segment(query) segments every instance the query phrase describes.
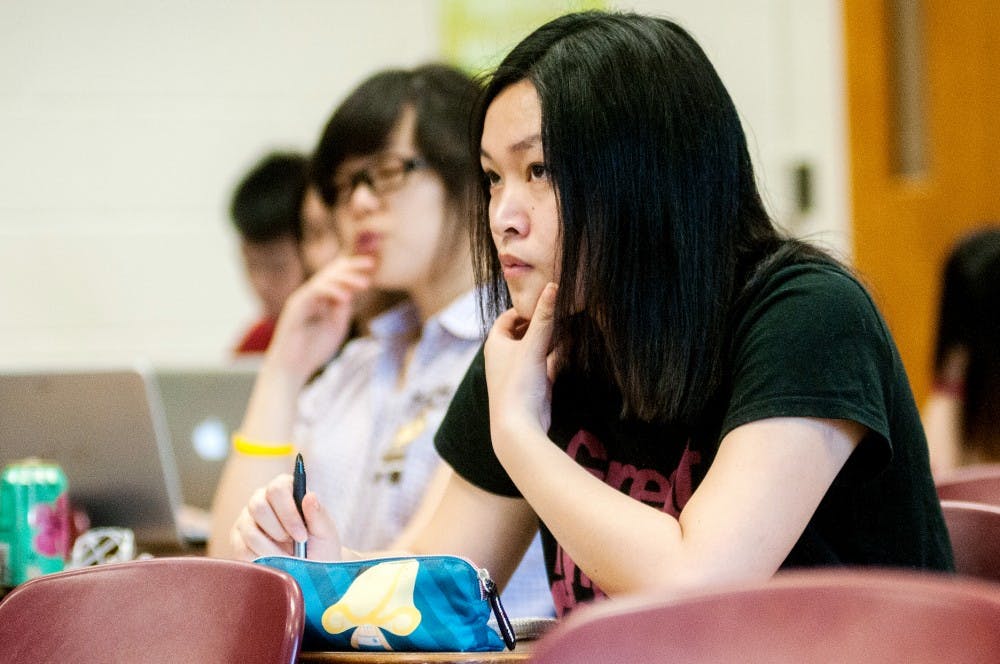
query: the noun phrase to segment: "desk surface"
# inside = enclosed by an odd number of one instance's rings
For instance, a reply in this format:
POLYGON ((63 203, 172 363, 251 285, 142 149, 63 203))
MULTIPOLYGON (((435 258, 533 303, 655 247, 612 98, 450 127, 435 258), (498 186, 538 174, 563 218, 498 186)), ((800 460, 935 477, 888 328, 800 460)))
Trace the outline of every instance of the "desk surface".
POLYGON ((502 664, 510 662, 525 662, 529 661, 534 640, 527 640, 518 643, 514 651, 462 653, 376 652, 335 652, 331 651, 315 652, 301 652, 298 661, 304 663, 347 664, 502 664))

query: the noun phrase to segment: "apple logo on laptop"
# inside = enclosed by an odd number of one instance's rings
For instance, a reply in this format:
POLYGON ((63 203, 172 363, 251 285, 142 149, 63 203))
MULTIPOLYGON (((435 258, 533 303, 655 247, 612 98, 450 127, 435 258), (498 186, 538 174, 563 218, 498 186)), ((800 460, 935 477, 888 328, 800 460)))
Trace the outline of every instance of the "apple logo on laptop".
POLYGON ((191 435, 192 445, 200 458, 210 461, 219 461, 224 459, 228 453, 229 441, 229 433, 225 424, 218 418, 210 417, 197 424, 194 428, 191 435))

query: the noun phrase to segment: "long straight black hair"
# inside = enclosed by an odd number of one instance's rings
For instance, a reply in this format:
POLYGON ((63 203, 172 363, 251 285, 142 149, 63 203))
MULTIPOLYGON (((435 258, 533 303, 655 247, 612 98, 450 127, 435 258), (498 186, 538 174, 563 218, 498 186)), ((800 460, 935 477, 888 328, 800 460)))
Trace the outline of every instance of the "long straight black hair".
MULTIPOLYGON (((530 80, 540 99, 545 160, 557 195, 561 225, 561 283, 556 305, 555 339, 575 368, 610 380, 622 394, 623 416, 696 425, 723 380, 733 307, 742 288, 762 261, 786 246, 765 210, 758 193, 745 137, 735 106, 707 56, 687 32, 669 20, 627 13, 583 12, 559 17, 531 33, 503 60, 486 85, 473 121, 473 145, 479 147, 487 107, 503 89, 522 80, 530 80)), ((478 189, 473 241, 477 280, 485 287, 484 314, 490 316, 511 305, 490 233, 488 215, 489 191, 485 183, 478 189)))

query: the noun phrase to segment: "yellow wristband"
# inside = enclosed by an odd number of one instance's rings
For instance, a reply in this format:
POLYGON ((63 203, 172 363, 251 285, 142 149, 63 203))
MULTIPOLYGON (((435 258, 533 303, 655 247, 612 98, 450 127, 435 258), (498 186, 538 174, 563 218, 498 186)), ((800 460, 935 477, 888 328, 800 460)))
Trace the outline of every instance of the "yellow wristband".
POLYGON ((292 443, 279 443, 256 441, 248 439, 239 434, 234 434, 232 438, 233 446, 234 450, 242 454, 250 456, 282 456, 289 455, 294 451, 294 447, 292 443))

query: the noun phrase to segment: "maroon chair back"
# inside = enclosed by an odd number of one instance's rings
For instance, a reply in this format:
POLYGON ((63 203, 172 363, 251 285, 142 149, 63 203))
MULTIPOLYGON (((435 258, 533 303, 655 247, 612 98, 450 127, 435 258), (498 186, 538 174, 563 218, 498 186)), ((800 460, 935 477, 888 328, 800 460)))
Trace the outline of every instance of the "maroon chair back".
POLYGON ((251 563, 185 556, 110 564, 37 577, 17 587, 0 601, 0 660, 14 662, 189 662, 291 663, 296 661, 301 643, 304 615, 302 596, 297 583, 284 572, 251 563))
POLYGON ((576 611, 537 643, 532 661, 538 664, 568 664, 572 662, 614 662, 620 664, 644 662, 673 662, 689 664, 728 662, 753 663, 818 663, 995 664, 1000 658, 1000 584, 928 572, 840 568, 780 573, 768 582, 680 598, 635 597, 607 600, 576 611))
POLYGON ((956 571, 960 574, 979 577, 1000 582, 1000 506, 964 501, 942 500, 941 505, 951 540, 955 558, 956 571))
POLYGON ((935 478, 935 485, 940 499, 976 502, 1000 506, 1000 464, 980 464, 956 469, 935 478))

